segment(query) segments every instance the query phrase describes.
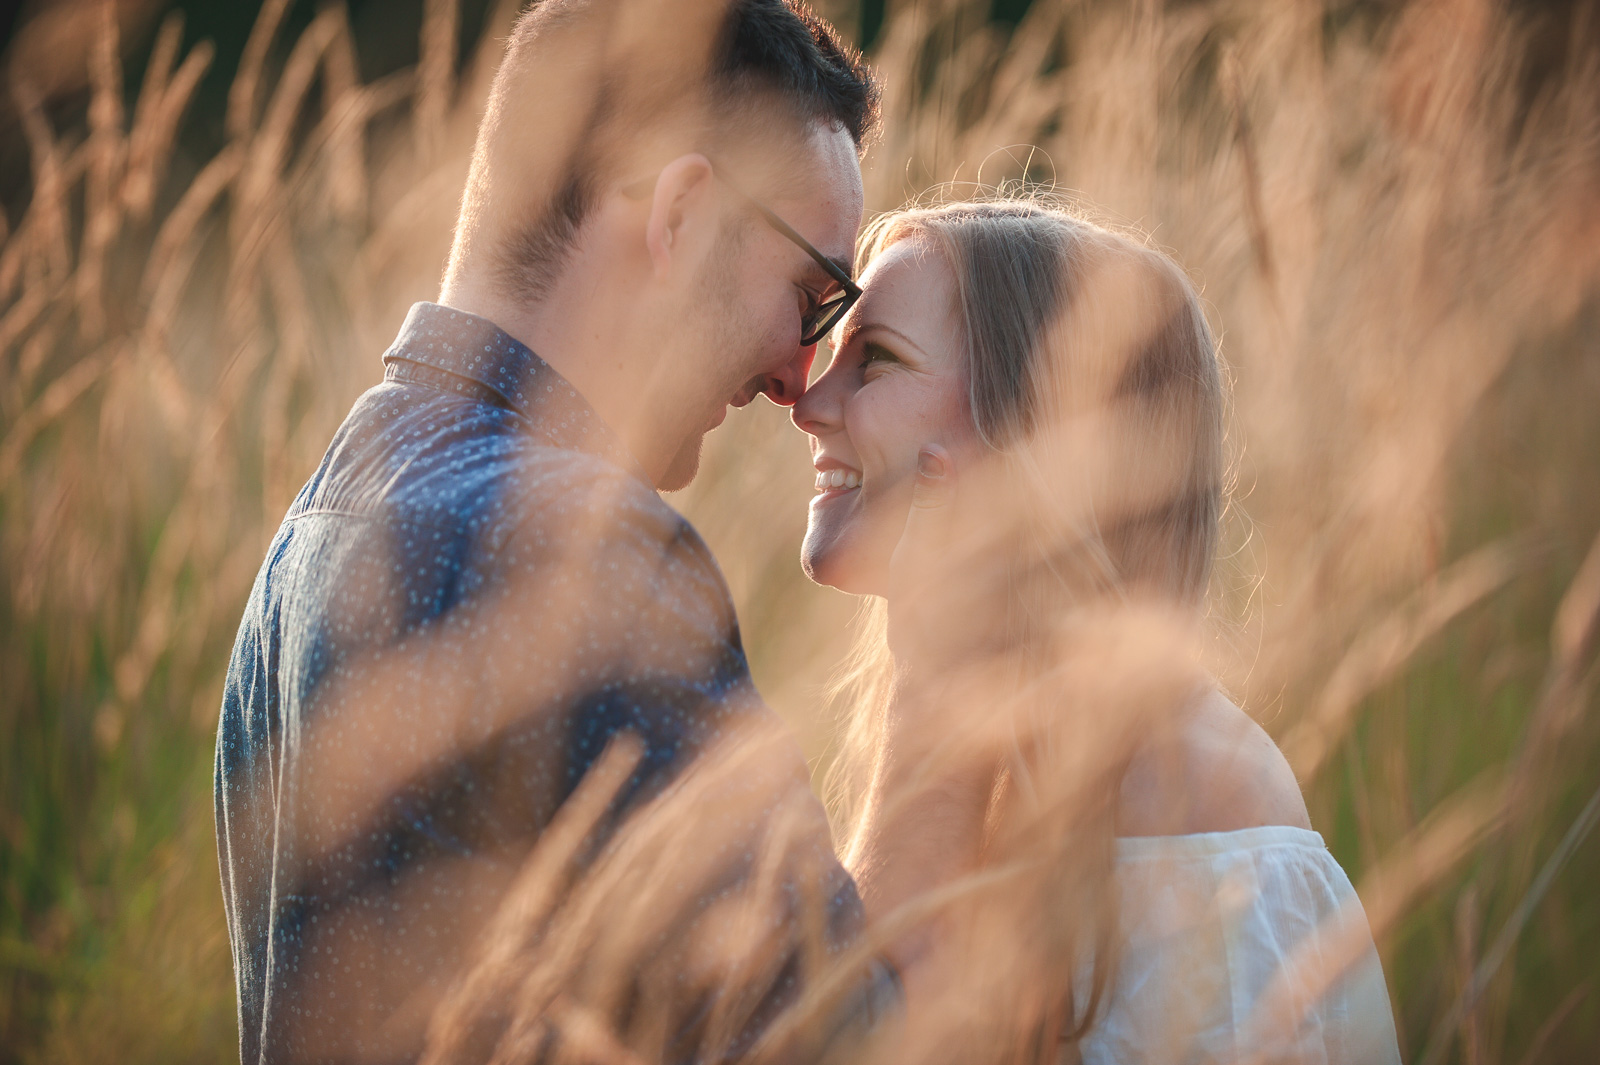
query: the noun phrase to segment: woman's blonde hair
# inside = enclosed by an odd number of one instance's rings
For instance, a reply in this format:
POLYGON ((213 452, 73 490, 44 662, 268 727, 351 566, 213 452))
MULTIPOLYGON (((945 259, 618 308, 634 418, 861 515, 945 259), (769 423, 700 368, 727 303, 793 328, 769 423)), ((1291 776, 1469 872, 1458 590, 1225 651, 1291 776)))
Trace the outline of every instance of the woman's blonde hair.
MULTIPOLYGON (((1062 747, 1079 741, 1058 689, 1063 647, 1104 637, 1104 607, 1156 603, 1181 613, 1196 613, 1206 597, 1224 500, 1224 377, 1215 341, 1194 288, 1177 264, 1136 236, 1112 230, 1039 198, 1003 198, 902 209, 874 219, 858 244, 857 272, 892 246, 909 240, 942 257, 954 275, 969 405, 976 434, 996 459, 984 478, 1000 477, 1008 512, 995 514, 994 555, 1006 559, 1006 644, 1021 651, 1014 692, 996 693, 992 706, 1012 709, 1013 740, 996 779, 985 861, 1045 858, 1042 900, 1064 891, 1057 906, 1082 916, 1040 940, 1067 954, 1055 968, 1064 985, 1022 1022, 1034 1033, 1012 1056, 1037 1060, 1061 1039, 1076 1040, 1092 1022, 1114 963, 1112 875, 1117 791, 1132 750, 1107 748, 1106 759, 1065 789, 1038 777, 1062 765, 1062 747), (1093 975, 1085 997, 1076 975, 1092 959, 1093 975), (1067 800, 1077 809, 1042 809, 1067 800)), ((884 600, 872 600, 863 610, 860 638, 834 690, 846 704, 841 750, 830 771, 828 793, 842 838, 851 838, 881 741, 890 683, 884 600)))

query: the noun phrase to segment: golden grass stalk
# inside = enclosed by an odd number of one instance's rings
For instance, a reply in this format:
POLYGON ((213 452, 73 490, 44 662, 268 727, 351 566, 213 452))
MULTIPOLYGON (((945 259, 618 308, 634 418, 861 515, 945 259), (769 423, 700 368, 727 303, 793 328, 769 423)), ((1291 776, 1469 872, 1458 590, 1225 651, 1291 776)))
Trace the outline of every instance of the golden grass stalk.
POLYGON ((455 84, 459 20, 458 0, 425 0, 420 43, 417 96, 414 112, 415 134, 418 155, 424 168, 431 166, 438 156, 446 117, 451 107, 455 84))
POLYGON ((258 93, 266 59, 288 7, 288 0, 265 0, 254 24, 229 91, 226 126, 230 140, 249 139, 255 126, 258 93))
POLYGON ((1453 564, 1448 570, 1432 577, 1404 607, 1358 636, 1326 680, 1321 695, 1305 717, 1284 736, 1280 745, 1299 779, 1311 779, 1350 728, 1360 703, 1411 661, 1421 646, 1460 614, 1503 586, 1522 566, 1525 549, 1516 544, 1494 543, 1453 564))
POLYGON ((76 273, 80 330, 88 341, 98 340, 104 329, 101 292, 106 251, 118 231, 120 203, 116 193, 127 150, 123 136, 122 75, 119 51, 119 32, 114 1, 101 4, 99 32, 95 36, 89 66, 92 93, 89 111, 90 138, 84 147, 89 159, 83 240, 76 273))
MULTIPOLYGON (((366 206, 367 182, 365 152, 364 123, 340 123, 335 125, 326 147, 329 187, 327 198, 337 217, 352 222, 362 222, 366 206)), ((323 86, 331 101, 327 108, 329 118, 353 108, 361 97, 355 45, 345 7, 341 4, 331 9, 337 29, 324 54, 323 86)))
POLYGON ((1503 965, 1538 905, 1542 902, 1554 879, 1600 820, 1600 790, 1596 790, 1567 831, 1513 911, 1493 943, 1472 972, 1466 986, 1436 1027, 1420 1060, 1423 1065, 1435 1065, 1447 1051, 1449 1037, 1464 1018, 1469 1017, 1478 999, 1503 965))

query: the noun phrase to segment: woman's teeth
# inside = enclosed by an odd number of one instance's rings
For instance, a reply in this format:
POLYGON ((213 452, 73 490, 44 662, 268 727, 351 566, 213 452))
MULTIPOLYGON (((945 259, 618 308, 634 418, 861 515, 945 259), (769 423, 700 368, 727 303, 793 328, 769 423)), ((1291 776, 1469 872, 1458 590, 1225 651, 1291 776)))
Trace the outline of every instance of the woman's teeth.
POLYGON ((854 471, 849 471, 838 469, 819 471, 815 483, 815 490, 820 491, 842 487, 852 489, 859 487, 862 482, 861 476, 854 471))

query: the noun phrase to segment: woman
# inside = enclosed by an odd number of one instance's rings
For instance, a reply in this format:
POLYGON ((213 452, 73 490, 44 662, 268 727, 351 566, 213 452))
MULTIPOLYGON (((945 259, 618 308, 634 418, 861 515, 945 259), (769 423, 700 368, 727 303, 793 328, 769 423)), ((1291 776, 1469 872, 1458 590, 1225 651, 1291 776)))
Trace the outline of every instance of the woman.
POLYGON ((1223 504, 1225 391, 1214 343, 1194 290, 1174 263, 1140 243, 1035 201, 1007 200, 904 210, 875 221, 861 244, 863 298, 837 330, 832 364, 795 406, 794 422, 810 436, 818 480, 801 561, 812 579, 880 603, 853 659, 851 715, 835 780, 849 864, 873 918, 915 979, 907 1060, 1054 1060, 1058 1054, 1091 1062, 1237 1061, 1398 1062, 1395 1033, 1377 954, 1350 882, 1313 831, 1294 776, 1269 737, 1198 670, 1196 646, 1223 504))

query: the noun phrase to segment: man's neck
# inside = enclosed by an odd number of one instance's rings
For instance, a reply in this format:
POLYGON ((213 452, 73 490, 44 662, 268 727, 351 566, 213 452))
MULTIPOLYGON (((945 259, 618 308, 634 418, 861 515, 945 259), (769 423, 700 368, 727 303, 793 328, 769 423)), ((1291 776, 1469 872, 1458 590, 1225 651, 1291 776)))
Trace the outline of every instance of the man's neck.
POLYGON ((640 346, 623 335, 620 322, 612 316, 585 313, 585 302, 563 300, 565 283, 538 304, 501 299, 487 287, 448 279, 439 296, 439 303, 486 319, 539 356, 579 393, 628 448, 652 482, 660 480, 671 457, 660 443, 663 434, 648 403, 652 390, 639 384, 649 372, 632 364, 640 346))

